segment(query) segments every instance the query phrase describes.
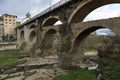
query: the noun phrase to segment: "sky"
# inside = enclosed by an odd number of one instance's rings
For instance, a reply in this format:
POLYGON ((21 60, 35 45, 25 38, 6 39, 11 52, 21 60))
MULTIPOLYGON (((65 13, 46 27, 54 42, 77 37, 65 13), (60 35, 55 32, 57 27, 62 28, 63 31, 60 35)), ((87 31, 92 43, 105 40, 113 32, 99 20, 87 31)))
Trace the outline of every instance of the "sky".
POLYGON ((34 16, 42 11, 47 8, 51 5, 61 0, 0 0, 0 14, 7 13, 11 14, 16 15, 18 16, 18 20, 19 20, 25 17, 26 13, 30 12, 31 15, 34 16))
MULTIPOLYGON (((6 13, 16 15, 18 16, 18 20, 20 20, 24 18, 25 18, 26 14, 26 13, 31 12, 29 13, 33 16, 32 17, 48 8, 50 6, 60 1, 61 0, 0 0, 0 14, 6 13)), ((101 19, 109 18, 113 17, 117 17, 120 16, 120 4, 111 4, 109 5, 108 5, 98 8, 90 13, 84 20, 84 22, 87 21, 101 19)), ((100 32, 102 32, 101 30, 100 32)), ((103 31, 104 33, 104 30, 103 31)))

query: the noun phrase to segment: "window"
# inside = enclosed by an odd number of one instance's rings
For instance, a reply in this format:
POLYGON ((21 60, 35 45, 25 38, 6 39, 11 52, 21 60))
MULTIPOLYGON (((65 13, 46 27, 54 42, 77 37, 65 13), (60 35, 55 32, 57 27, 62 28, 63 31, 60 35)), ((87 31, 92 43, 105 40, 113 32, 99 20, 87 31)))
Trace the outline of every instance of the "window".
POLYGON ((7 21, 7 19, 4 20, 7 21))

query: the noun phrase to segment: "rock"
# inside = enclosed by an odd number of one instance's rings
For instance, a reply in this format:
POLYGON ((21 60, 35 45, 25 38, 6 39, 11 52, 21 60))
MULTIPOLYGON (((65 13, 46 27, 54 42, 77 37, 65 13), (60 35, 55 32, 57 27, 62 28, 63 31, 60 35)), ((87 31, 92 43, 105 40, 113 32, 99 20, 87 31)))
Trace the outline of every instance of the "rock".
POLYGON ((37 56, 41 56, 43 54, 41 49, 36 49, 35 52, 36 57, 37 56))

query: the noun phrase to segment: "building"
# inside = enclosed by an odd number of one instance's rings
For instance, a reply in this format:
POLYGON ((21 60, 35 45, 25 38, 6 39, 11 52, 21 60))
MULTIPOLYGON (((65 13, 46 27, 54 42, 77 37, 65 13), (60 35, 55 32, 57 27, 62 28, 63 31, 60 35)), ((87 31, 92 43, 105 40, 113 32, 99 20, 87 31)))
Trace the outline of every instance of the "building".
POLYGON ((17 25, 17 20, 16 22, 17 16, 16 15, 4 14, 1 16, 3 17, 3 21, 4 25, 3 24, 4 28, 4 35, 14 35, 14 30, 17 25))
POLYGON ((15 20, 17 20, 17 16, 16 15, 6 14, 2 14, 2 16, 0 16, 0 26, 3 26, 4 28, 4 35, 9 35, 7 36, 11 35, 14 35, 14 30, 18 24, 19 23, 15 20))
POLYGON ((2 39, 3 34, 4 36, 4 28, 3 25, 4 27, 3 19, 4 18, 0 17, 0 42, 2 39))
POLYGON ((2 39, 3 34, 4 36, 4 27, 0 25, 0 42, 2 39))

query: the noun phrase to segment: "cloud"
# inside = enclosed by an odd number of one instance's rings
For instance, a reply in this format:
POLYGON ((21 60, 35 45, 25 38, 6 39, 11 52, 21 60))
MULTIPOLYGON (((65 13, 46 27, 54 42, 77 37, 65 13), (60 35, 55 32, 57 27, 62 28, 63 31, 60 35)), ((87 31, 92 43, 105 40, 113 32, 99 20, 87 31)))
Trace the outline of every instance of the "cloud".
MULTIPOLYGON (((108 4, 110 5, 106 5, 96 9, 89 14, 88 15, 84 20, 84 22, 87 21, 95 20, 104 19, 115 17, 120 17, 120 4, 108 4)), ((100 29, 96 31, 98 33, 96 34, 103 35, 109 35, 106 33, 112 33, 110 31, 112 30, 106 29, 100 29)))
MULTIPOLYGON (((46 9, 47 8, 51 5, 52 5, 60 1, 61 0, 0 0, 0 14, 6 13, 13 14, 18 16, 18 20, 19 20, 25 17, 25 15, 28 11, 30 12, 32 16, 34 16, 39 13, 46 9)), ((104 6, 97 9, 92 12, 86 17, 84 21, 94 20, 99 19, 113 17, 120 16, 120 4, 112 4, 110 5, 104 6)))
MULTIPOLYGON (((18 20, 19 20, 25 17, 25 14, 29 11, 32 15, 33 16, 39 13, 50 6, 50 0, 5 0, 0 0, 0 14, 6 13, 13 14, 18 16, 18 20)), ((61 0, 53 0, 53 1, 51 0, 52 1, 51 4, 51 5, 61 0)))

